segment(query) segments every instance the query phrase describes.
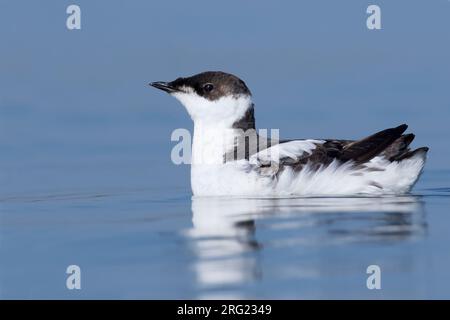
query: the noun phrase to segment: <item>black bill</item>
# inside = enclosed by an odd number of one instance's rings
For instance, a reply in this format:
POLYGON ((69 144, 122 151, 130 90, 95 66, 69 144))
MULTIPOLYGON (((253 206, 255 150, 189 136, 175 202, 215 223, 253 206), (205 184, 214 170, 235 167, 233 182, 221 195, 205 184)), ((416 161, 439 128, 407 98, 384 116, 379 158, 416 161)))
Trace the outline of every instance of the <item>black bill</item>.
POLYGON ((176 92, 179 90, 172 86, 170 82, 165 82, 159 81, 157 82, 153 82, 149 84, 149 85, 161 90, 166 91, 164 92, 171 93, 176 92))

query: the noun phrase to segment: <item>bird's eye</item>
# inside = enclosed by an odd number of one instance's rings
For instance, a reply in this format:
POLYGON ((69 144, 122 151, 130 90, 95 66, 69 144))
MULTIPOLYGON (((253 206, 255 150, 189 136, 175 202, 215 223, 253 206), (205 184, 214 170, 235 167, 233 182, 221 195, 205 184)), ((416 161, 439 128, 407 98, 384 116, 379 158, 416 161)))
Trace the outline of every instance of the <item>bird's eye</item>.
POLYGON ((205 92, 209 92, 213 90, 214 88, 213 84, 209 83, 208 83, 204 85, 203 88, 205 92))

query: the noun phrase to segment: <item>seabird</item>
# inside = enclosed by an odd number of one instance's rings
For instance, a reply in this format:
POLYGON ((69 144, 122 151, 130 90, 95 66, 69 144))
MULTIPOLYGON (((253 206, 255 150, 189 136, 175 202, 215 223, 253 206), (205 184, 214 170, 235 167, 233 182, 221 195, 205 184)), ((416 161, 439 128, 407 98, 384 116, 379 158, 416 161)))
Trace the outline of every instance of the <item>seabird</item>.
POLYGON ((412 133, 404 134, 407 128, 406 124, 384 130, 359 140, 327 139, 304 139, 286 140, 270 139, 256 133, 254 110, 251 93, 244 81, 231 74, 217 71, 208 71, 189 77, 182 77, 170 82, 153 82, 149 84, 168 93, 180 101, 187 110, 194 123, 191 168, 191 185, 194 196, 253 196, 257 197, 286 196, 325 196, 367 194, 371 195, 402 194, 409 192, 419 177, 425 164, 428 148, 424 147, 412 150, 408 147, 415 137, 412 133))

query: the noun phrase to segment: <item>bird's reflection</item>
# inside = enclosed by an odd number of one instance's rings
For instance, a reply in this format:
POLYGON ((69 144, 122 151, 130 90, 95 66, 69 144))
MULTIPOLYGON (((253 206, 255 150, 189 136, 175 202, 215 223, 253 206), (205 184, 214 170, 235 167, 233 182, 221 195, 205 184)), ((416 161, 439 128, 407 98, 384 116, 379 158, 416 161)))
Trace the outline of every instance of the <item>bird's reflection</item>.
POLYGON ((426 227, 423 205, 418 197, 411 196, 393 197, 318 198, 260 198, 256 199, 240 198, 192 198, 193 228, 187 232, 195 255, 194 268, 199 286, 212 287, 219 287, 239 285, 263 277, 263 271, 260 263, 266 247, 282 249, 291 246, 303 246, 316 247, 352 243, 395 242, 420 237, 425 233, 426 227))

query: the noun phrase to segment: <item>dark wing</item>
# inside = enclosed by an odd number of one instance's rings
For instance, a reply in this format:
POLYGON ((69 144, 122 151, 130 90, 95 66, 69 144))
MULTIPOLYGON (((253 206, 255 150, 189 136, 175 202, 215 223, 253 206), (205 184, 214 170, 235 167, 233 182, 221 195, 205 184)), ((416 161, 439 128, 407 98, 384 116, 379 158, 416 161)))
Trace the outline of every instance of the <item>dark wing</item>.
MULTIPOLYGON (((384 130, 362 139, 358 140, 320 139, 324 143, 316 143, 313 149, 305 150, 303 144, 315 140, 283 140, 278 143, 265 139, 256 135, 256 139, 257 143, 249 143, 244 136, 235 144, 241 148, 236 147, 224 155, 224 162, 227 159, 233 160, 242 159, 259 158, 260 152, 271 147, 276 147, 280 148, 280 156, 279 163, 281 169, 284 166, 289 166, 296 170, 301 170, 307 163, 315 168, 330 164, 333 160, 337 160, 343 163, 350 161, 356 166, 364 164, 379 155, 384 157, 390 161, 399 161, 412 156, 418 152, 426 152, 428 149, 424 147, 413 151, 408 148, 414 138, 414 134, 403 134, 407 128, 407 124, 403 124, 397 127, 384 130), (288 156, 282 156, 283 151, 287 151, 288 156), (246 151, 238 153, 237 149, 246 151), (299 144, 297 149, 295 143, 299 144)), ((266 158, 259 162, 260 167, 270 166, 270 161, 266 158)))
POLYGON ((280 164, 290 166, 299 171, 307 163, 313 166, 319 167, 323 165, 327 165, 336 159, 342 162, 352 161, 356 165, 360 165, 369 161, 373 158, 379 155, 386 157, 389 161, 398 161, 413 154, 409 149, 409 145, 413 140, 415 135, 411 134, 402 135, 407 128, 407 125, 403 124, 395 128, 390 128, 379 132, 360 140, 347 140, 325 139, 323 144, 317 144, 317 146, 310 154, 305 153, 297 159, 288 158, 280 159, 280 164))
POLYGON ((345 162, 351 160, 355 162, 356 164, 360 164, 369 161, 373 158, 381 153, 398 139, 408 127, 405 123, 395 128, 392 128, 381 131, 361 140, 352 142, 344 146, 342 152, 339 156, 339 160, 345 162))

